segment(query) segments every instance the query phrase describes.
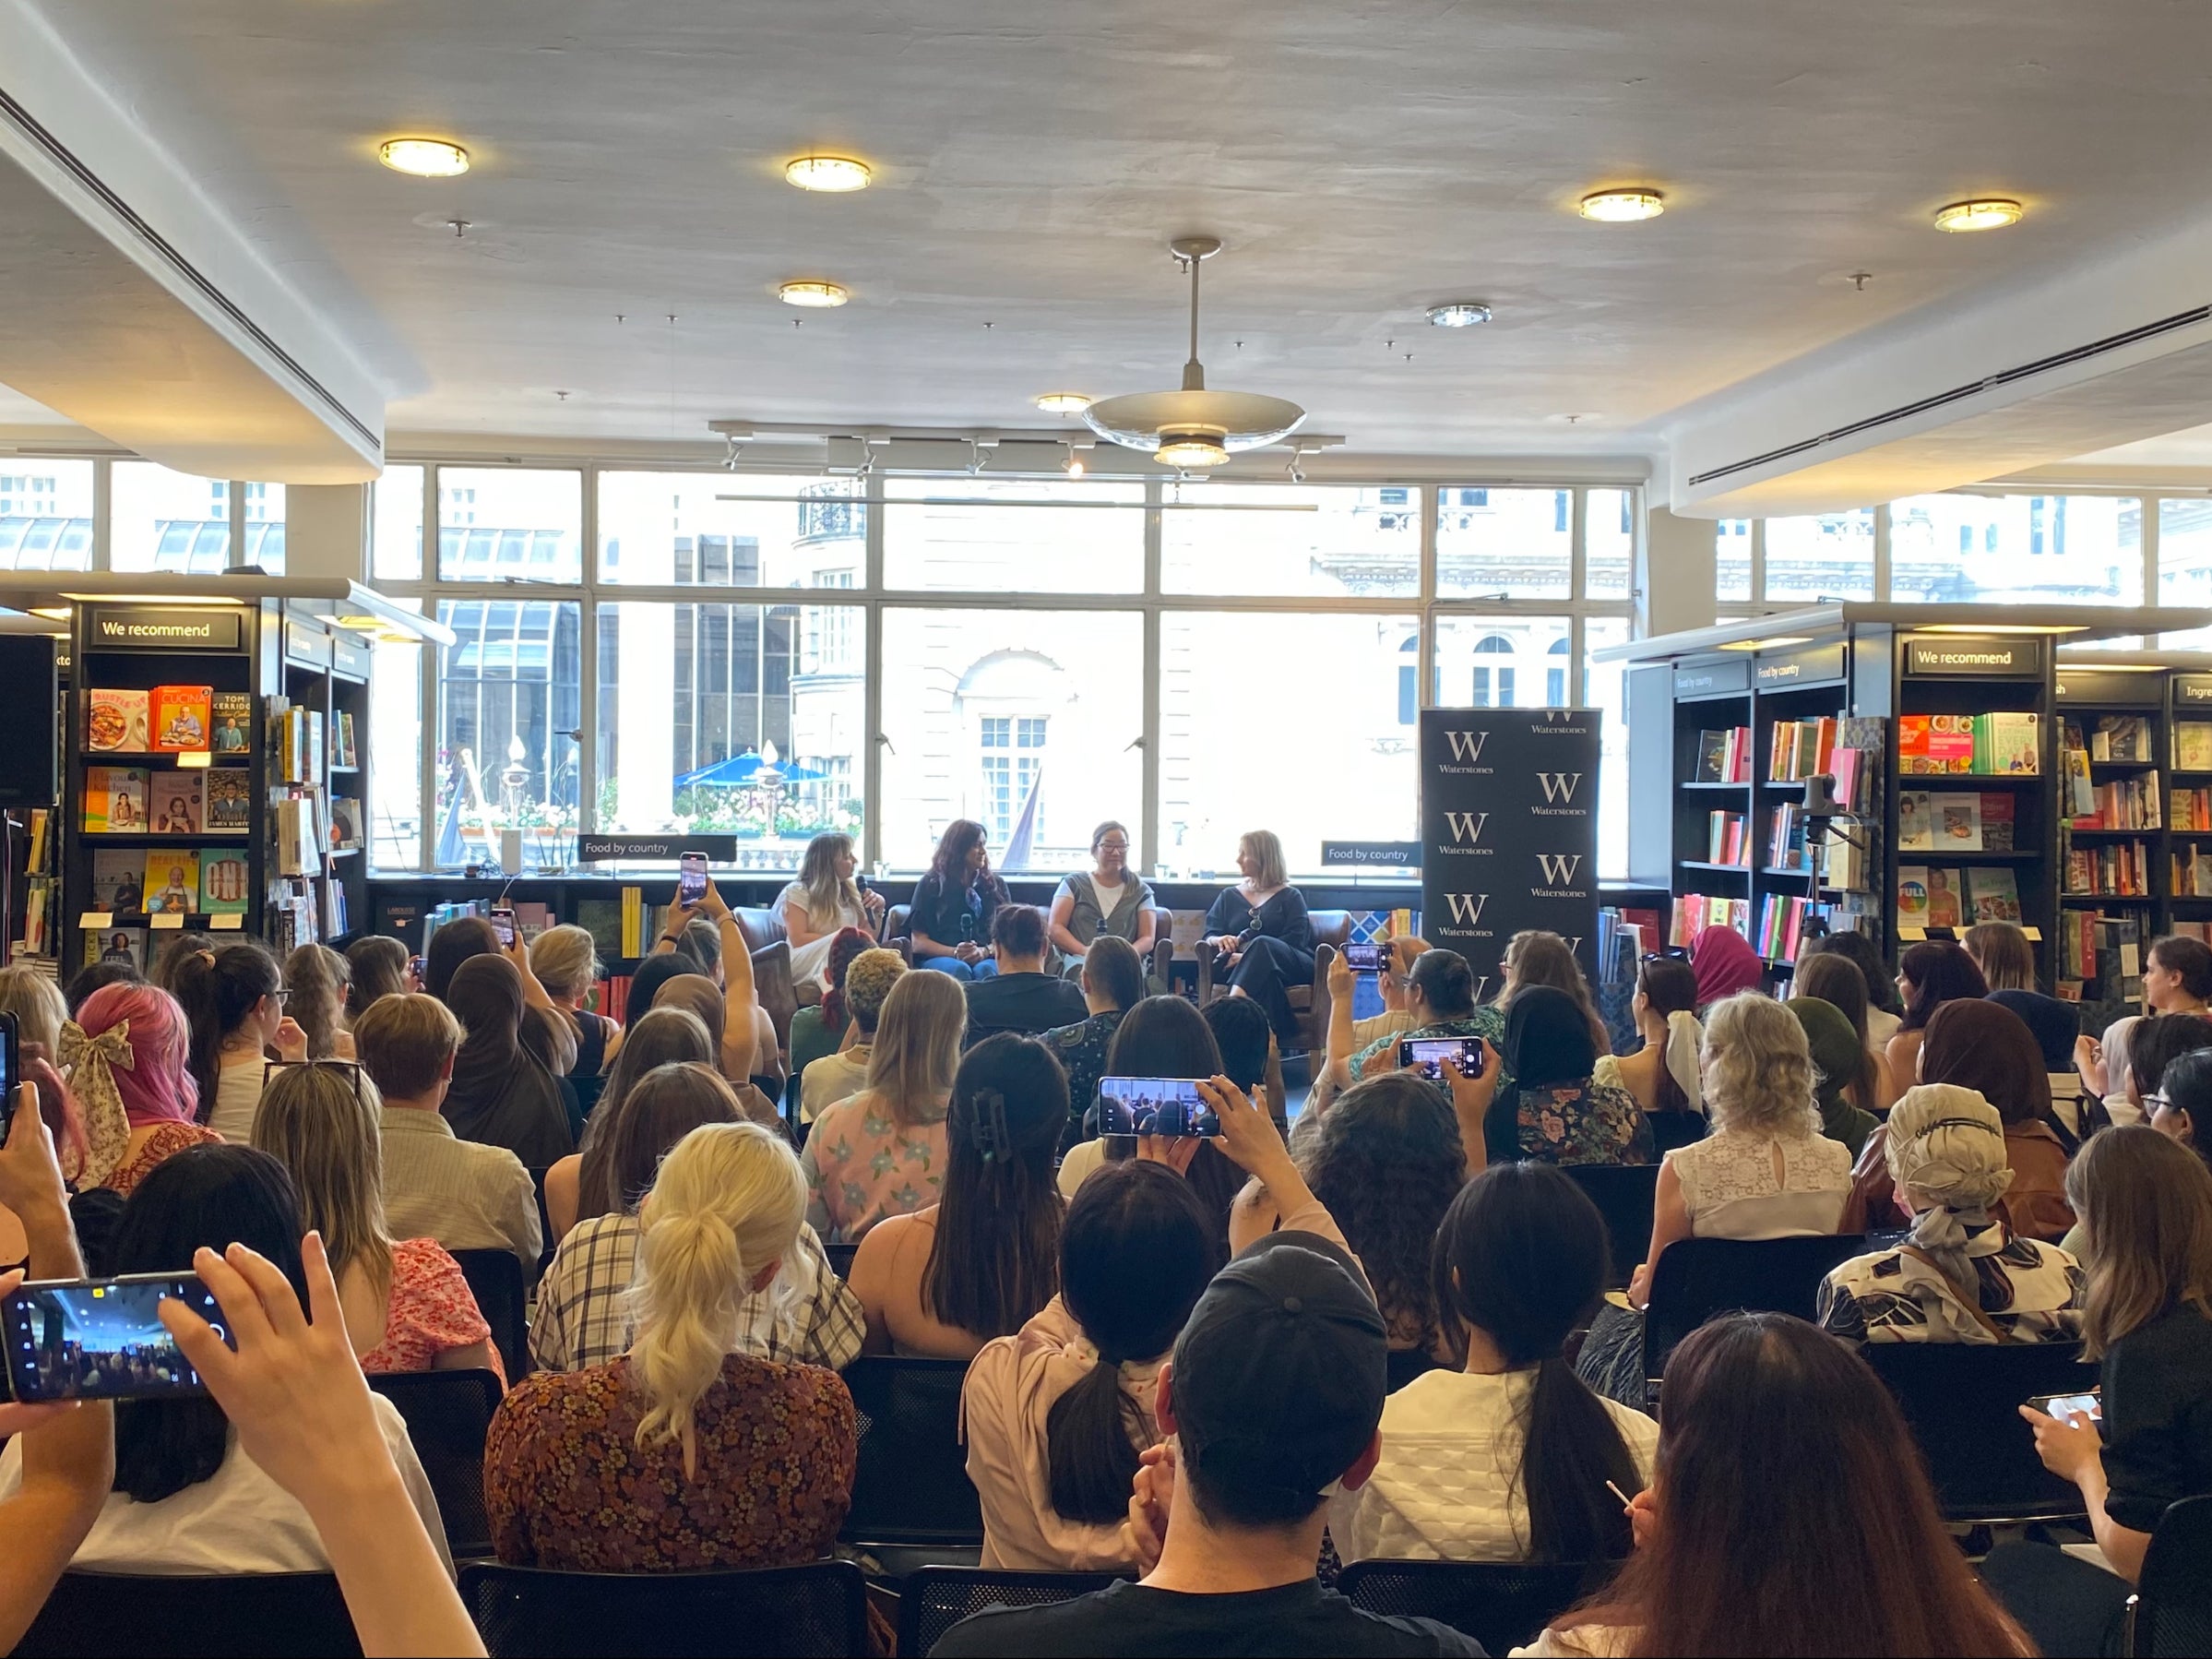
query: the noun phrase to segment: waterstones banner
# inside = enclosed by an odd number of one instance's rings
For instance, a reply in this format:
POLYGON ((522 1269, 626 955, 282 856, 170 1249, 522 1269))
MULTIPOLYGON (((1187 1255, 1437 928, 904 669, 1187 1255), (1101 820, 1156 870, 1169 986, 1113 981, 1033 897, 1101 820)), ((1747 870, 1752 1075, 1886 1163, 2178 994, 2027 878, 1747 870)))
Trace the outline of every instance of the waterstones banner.
POLYGON ((1423 937, 1430 944, 1459 951, 1473 966, 1480 1001, 1494 997, 1502 980, 1502 957, 1515 933, 1544 928, 1567 937, 1594 983, 1598 908, 1597 833, 1600 712, 1594 710, 1422 710, 1421 716, 1423 937))

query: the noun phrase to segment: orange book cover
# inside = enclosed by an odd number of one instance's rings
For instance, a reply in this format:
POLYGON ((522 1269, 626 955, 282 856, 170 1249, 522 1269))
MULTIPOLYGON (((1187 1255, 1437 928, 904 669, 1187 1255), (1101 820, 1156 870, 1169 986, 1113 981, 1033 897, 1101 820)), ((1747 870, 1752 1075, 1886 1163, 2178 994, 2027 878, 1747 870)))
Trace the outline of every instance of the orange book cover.
POLYGON ((151 694, 152 715, 151 731, 154 750, 181 752, 205 750, 210 747, 212 690, 209 686, 172 686, 156 687, 151 694))

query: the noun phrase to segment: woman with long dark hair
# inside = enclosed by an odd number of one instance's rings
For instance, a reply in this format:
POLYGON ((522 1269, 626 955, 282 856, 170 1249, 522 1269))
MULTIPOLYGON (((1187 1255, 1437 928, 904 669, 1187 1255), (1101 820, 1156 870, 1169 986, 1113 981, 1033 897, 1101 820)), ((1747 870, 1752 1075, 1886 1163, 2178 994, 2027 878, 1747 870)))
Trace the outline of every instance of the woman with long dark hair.
POLYGON ((853 1259, 848 1280, 866 1309, 869 1352, 969 1359, 989 1340, 1015 1332, 1055 1295, 1064 1201, 1053 1181, 1052 1162, 1069 1110, 1065 1076, 1042 1044, 1014 1032, 987 1037, 963 1056, 954 1085, 946 1127, 947 1152, 944 1184, 937 1202, 910 1214, 887 1217, 868 1232, 853 1259))
POLYGON ((2038 1040, 2020 1016, 1991 1000, 1960 999, 1939 1008, 1925 1028, 1920 1068, 1922 1084, 1951 1083, 1980 1093, 2004 1122, 2004 1152, 2014 1178, 1994 1211, 2015 1234, 2055 1243, 2073 1226, 2075 1217, 2063 1196, 2069 1152, 2053 1119, 2048 1074, 2038 1040))
POLYGON ((285 1011, 289 997, 277 960, 258 942, 234 941, 204 952, 193 952, 177 963, 175 997, 191 1027, 188 1068, 196 1087, 200 1118, 228 1141, 249 1144, 270 1050, 288 1061, 308 1057, 308 1035, 285 1011))
POLYGON ((443 998, 467 1032, 441 1112, 459 1138, 507 1148, 529 1168, 545 1168, 575 1149, 568 1115, 556 1078, 522 1039, 529 1013, 521 973, 505 955, 479 955, 465 960, 453 974, 443 998))
POLYGON ((345 1013, 349 1025, 382 997, 407 994, 412 987, 408 949, 399 939, 385 935, 367 935, 352 942, 344 952, 348 966, 345 997, 345 1013))
POLYGON ((911 949, 915 966, 941 972, 964 981, 994 976, 997 971, 991 946, 992 925, 999 906, 1010 901, 1004 883, 990 868, 984 827, 975 820, 955 819, 945 830, 927 871, 916 883, 910 904, 911 949))
POLYGON ((618 1118, 623 1101, 644 1077, 663 1065, 676 1064, 715 1065, 714 1041, 703 1021, 687 1009, 671 1006, 652 1009, 633 1020, 621 1053, 616 1056, 577 1151, 549 1166, 544 1180, 546 1211, 553 1243, 565 1237, 577 1223, 624 1209, 628 1199, 609 1182, 612 1127, 618 1118))
POLYGON ((1417 1379, 1389 1396, 1382 1421, 1383 1458, 1366 1485, 1331 1498, 1330 1533, 1345 1562, 1370 1558, 1577 1562, 1619 1558, 1631 1549, 1630 1527, 1607 1482, 1633 1494, 1649 1478, 1659 1429, 1645 1414, 1602 1400, 1576 1376, 1564 1349, 1599 1304, 1611 1258, 1603 1219, 1571 1177, 1548 1165, 1529 1162, 1488 1169, 1461 1189, 1434 1236, 1433 1295, 1449 1328, 1454 1365, 1417 1379))
POLYGON ((1908 948, 1900 958, 1897 986, 1904 1000, 1905 1013, 1899 1028, 1886 1046, 1885 1056, 1893 1081, 1902 1091, 1920 1080, 1919 1056, 1925 1029, 1939 1007, 1951 1000, 1983 998, 1989 990, 1979 968, 1960 945, 1946 939, 1921 941, 1908 948))
POLYGON ((1586 1014, 1571 995, 1546 985, 1531 985, 1516 992, 1508 1010, 1503 1067, 1513 1081, 1510 1092, 1500 1090, 1496 1112, 1504 1115, 1499 1139, 1511 1138, 1509 1155, 1561 1164, 1648 1164, 1654 1156, 1654 1136, 1648 1117, 1620 1085, 1600 1082, 1593 1077, 1600 1050, 1593 1044, 1586 1014))
POLYGON ((2032 1653, 2028 1639, 1980 1586, 1945 1528, 1911 1433, 1888 1390, 1849 1350, 1805 1322, 1776 1313, 1726 1315, 1701 1327, 1673 1351, 1660 1406, 1662 1434, 1653 1482, 1628 1507, 1637 1546, 1608 1589, 1551 1626, 1528 1652, 1540 1655, 1827 1655, 1840 1651, 1881 1656, 1939 1655, 1960 1659, 2032 1653))
POLYGON ((1683 958, 1653 957, 1641 963, 1630 1009, 1644 1045, 1622 1058, 1600 1053, 1592 1074, 1598 1082, 1616 1084, 1627 1092, 1646 1113, 1659 1118, 1695 1120, 1690 1134, 1673 1133, 1670 1146, 1702 1132, 1702 1098, 1699 1082, 1703 1033, 1695 1013, 1697 1000, 1695 973, 1683 958))

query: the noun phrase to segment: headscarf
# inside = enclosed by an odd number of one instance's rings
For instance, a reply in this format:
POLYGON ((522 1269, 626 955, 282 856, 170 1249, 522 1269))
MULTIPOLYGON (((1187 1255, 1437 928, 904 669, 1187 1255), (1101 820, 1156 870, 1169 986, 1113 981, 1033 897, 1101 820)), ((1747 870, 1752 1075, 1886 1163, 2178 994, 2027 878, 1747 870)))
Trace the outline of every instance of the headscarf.
POLYGON ((1717 925, 1702 929, 1690 946, 1690 958, 1696 980, 1698 1004, 1701 1009, 1743 990, 1759 988, 1764 981, 1765 966, 1744 937, 1730 927, 1717 925))
POLYGON ((2067 1074, 2075 1069, 2074 1047, 2080 1032, 2080 1005, 2026 989, 2003 989, 1992 992, 1985 1000, 2014 1012, 2026 1025, 2038 1043, 2046 1073, 2067 1074))
POLYGON ((2114 1125, 2141 1121, 2140 1116, 2127 1099, 2127 1089, 2132 1070, 2130 1049, 2133 1034, 2143 1016, 2130 1015, 2120 1018, 2107 1026, 2100 1040, 2106 1080, 2105 1104, 2113 1115, 2114 1125))
POLYGON ((1535 1089, 1585 1082, 1595 1069, 1596 1051, 1587 1017, 1576 997, 1551 986, 1525 985, 1515 993, 1507 1013, 1504 1064, 1518 1089, 1535 1089))
POLYGON ((505 956, 484 955, 468 958, 453 974, 445 1000, 468 1034, 455 1060, 452 1082, 440 1111, 460 1139, 507 1148, 529 1169, 543 1169, 574 1150, 565 1105, 554 1077, 520 1040, 526 1008, 520 971, 505 956))
POLYGON ((120 1109, 131 1130, 167 1122, 191 1123, 196 1117, 198 1092, 187 1068, 190 1036, 186 1017, 173 997, 150 985, 124 983, 103 986, 86 1000, 74 1021, 65 1023, 61 1042, 63 1067, 87 1119, 89 1133, 120 1109))
POLYGON ((2051 1113, 2049 1077, 2037 1039, 2016 1013, 1984 998, 1957 998, 1940 1005, 1925 1027, 1920 1062, 1920 1078, 1928 1084, 1956 1084, 1977 1092, 2008 1123, 2041 1122, 2051 1113))
POLYGON ((2013 1184, 2002 1120, 1996 1109, 1977 1091, 1953 1083, 1918 1085, 1902 1095, 1889 1116, 1884 1154, 1892 1180, 1908 1203, 1918 1211, 1910 1235, 1910 1243, 1929 1257, 1970 1306, 1980 1306, 1977 1275, 1966 1250, 1970 1235, 1992 1224, 1989 1210, 2013 1184))
POLYGON ((1817 998, 1798 996, 1786 1004, 1803 1027, 1815 1072, 1814 1096, 1822 1116, 1822 1134, 1849 1147, 1855 1160, 1878 1120, 1872 1115, 1844 1098, 1844 1091, 1860 1074, 1864 1052, 1848 1018, 1834 1005, 1817 998))

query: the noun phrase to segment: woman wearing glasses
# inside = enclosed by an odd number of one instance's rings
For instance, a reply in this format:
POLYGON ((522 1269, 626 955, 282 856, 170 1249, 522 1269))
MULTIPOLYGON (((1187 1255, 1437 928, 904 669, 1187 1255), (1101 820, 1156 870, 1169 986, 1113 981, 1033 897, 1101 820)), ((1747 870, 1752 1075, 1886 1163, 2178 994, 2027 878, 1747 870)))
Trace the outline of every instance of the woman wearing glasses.
POLYGON ((251 1144, 266 1061, 272 1053, 285 1059, 304 1059, 308 1053, 308 1035, 286 1012, 287 991, 276 960, 257 943, 238 941, 185 955, 174 967, 174 993, 190 1023, 189 1069, 197 1089, 200 1117, 227 1140, 251 1144))
POLYGON ((394 1240, 387 1232, 383 1193, 379 1094, 356 1062, 327 1059, 271 1063, 256 1121, 257 1146, 283 1163, 299 1192, 303 1226, 320 1231, 336 1281, 350 1338, 366 1373, 489 1368, 505 1381, 504 1368, 485 1320, 456 1259, 430 1237, 394 1240))
POLYGON ((1063 954, 1062 977, 1073 979, 1080 975, 1084 956, 1092 940, 1105 935, 1131 942, 1141 961, 1148 962, 1155 942, 1155 898, 1147 881, 1128 871, 1129 836, 1124 825, 1110 819, 1094 829, 1091 846, 1095 866, 1089 872, 1067 876, 1056 889, 1049 912, 1050 942, 1063 954))

